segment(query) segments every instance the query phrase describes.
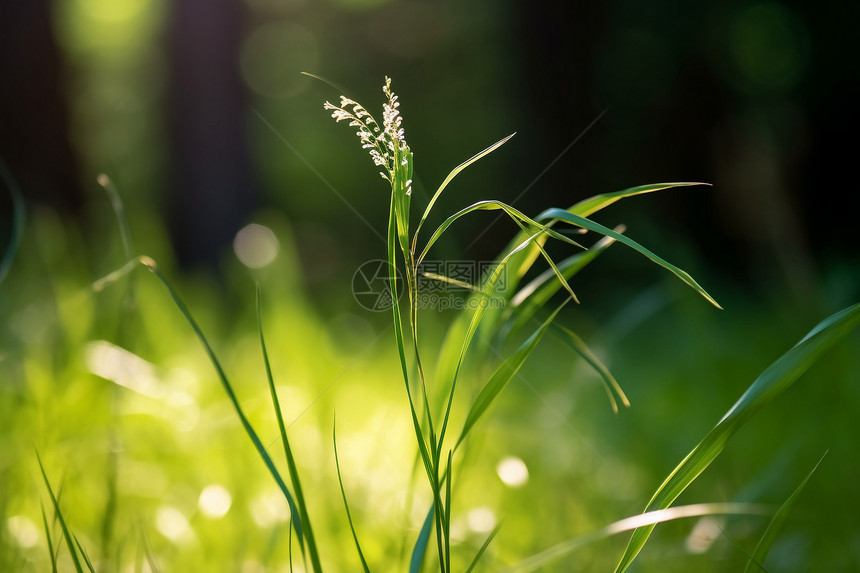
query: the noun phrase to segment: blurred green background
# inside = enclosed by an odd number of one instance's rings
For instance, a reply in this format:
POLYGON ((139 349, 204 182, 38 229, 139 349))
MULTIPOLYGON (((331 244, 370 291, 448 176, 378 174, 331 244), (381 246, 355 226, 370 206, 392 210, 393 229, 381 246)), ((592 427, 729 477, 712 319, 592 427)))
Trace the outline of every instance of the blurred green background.
MULTIPOLYGON (((666 181, 703 181, 714 186, 677 189, 621 202, 595 218, 608 226, 627 223, 629 235, 694 275, 727 309, 718 312, 629 251, 608 252, 572 284, 584 303, 561 317, 606 360, 628 392, 634 407, 615 416, 604 402, 596 376, 549 337, 522 376, 533 384, 513 383, 464 456, 454 520, 464 564, 497 519, 508 516, 483 568, 495 572, 553 544, 639 512, 665 475, 720 417, 755 377, 823 317, 860 299, 860 246, 855 231, 860 202, 854 170, 860 78, 852 37, 860 6, 846 2, 596 2, 312 0, 77 0, 22 2, 0 2, 0 156, 20 186, 29 210, 20 252, 0 290, 0 444, 0 570, 45 570, 50 565, 38 505, 46 500, 32 448, 38 448, 75 530, 103 571, 146 570, 148 550, 163 570, 287 571, 287 526, 274 486, 250 447, 187 324, 152 277, 138 270, 97 294, 87 286, 127 261, 109 200, 95 179, 105 172, 124 198, 136 254, 151 254, 178 286, 240 387, 243 401, 273 443, 277 436, 256 339, 252 282, 262 281, 267 333, 288 422, 331 571, 357 570, 333 470, 330 428, 336 410, 344 477, 368 556, 379 570, 401 570, 429 501, 420 479, 410 486, 415 452, 386 314, 366 312, 352 297, 351 277, 362 262, 383 257, 389 191, 347 128, 335 125, 321 106, 340 92, 299 72, 323 75, 373 111, 380 109, 385 75, 399 94, 407 139, 416 156, 415 204, 422 204, 454 166, 513 131, 517 137, 458 177, 438 203, 439 216, 487 197, 507 201, 528 214, 630 186, 666 181), (266 226, 276 235, 277 259, 260 269, 241 264, 233 248, 237 232, 251 222, 266 226), (505 485, 499 463, 510 456, 527 464, 530 479, 520 487, 505 485)), ((831 452, 809 484, 773 550, 768 571, 860 568, 860 530, 855 520, 860 361, 856 334, 743 431, 681 502, 739 500, 781 504, 827 448, 831 452)), ((640 571, 738 571, 766 521, 731 517, 662 526, 636 565, 640 571)), ((491 260, 517 228, 486 212, 457 227, 436 252, 441 259, 491 260)), ((547 571, 610 569, 624 547, 618 539, 595 545, 547 571)), ((438 341, 449 313, 427 313, 427 348, 438 341)), ((463 400, 473 396, 493 366, 473 364, 463 400)), ((12 204, 5 191, 0 199, 4 249, 12 230, 12 204)))

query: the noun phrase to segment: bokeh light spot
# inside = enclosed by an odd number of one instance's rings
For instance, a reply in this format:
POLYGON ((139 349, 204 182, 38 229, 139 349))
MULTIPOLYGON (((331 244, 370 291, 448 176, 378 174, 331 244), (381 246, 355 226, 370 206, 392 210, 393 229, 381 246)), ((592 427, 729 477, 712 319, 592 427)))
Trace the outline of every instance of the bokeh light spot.
POLYGON ((21 548, 27 548, 35 546, 39 540, 39 530, 35 523, 27 517, 22 515, 14 515, 7 518, 7 528, 9 532, 21 548))
POLYGON ((156 527, 160 533, 172 541, 178 541, 190 530, 190 526, 186 517, 176 508, 169 506, 163 506, 158 509, 156 516, 156 527))
POLYGON ((497 521, 494 511, 487 507, 478 507, 470 510, 467 515, 467 522, 470 529, 475 532, 480 533, 490 532, 495 526, 497 521))
POLYGON ((201 512, 208 517, 213 518, 219 518, 224 516, 229 510, 232 504, 232 496, 226 488, 218 484, 210 484, 202 490, 198 499, 198 506, 201 512))
POLYGON ((257 224, 249 224, 240 230, 235 237, 233 245, 236 256, 243 264, 250 268, 262 268, 273 262, 279 252, 279 243, 273 231, 267 227, 257 224))
POLYGON ((525 484, 529 478, 529 474, 528 469, 524 461, 517 457, 513 456, 509 456, 500 461, 496 468, 497 473, 500 479, 507 485, 511 487, 519 487, 525 484))
POLYGON ((280 490, 273 489, 258 496, 251 501, 249 508, 253 519, 258 526, 263 527, 268 527, 279 523, 283 523, 288 521, 290 517, 290 509, 280 490))

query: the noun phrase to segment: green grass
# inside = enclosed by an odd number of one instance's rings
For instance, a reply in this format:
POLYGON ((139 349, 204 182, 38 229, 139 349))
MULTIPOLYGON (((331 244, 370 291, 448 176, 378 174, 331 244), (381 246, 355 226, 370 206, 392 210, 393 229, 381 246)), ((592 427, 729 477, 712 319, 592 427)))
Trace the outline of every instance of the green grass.
MULTIPOLYGON (((80 230, 44 211, 17 216, 10 249, 3 258, 2 309, 7 327, 2 336, 0 423, 1 570, 568 571, 610 570, 681 571, 786 570, 786 563, 849 569, 857 560, 837 550, 857 534, 853 417, 849 405, 858 403, 856 347, 860 305, 835 300, 829 309, 746 307, 748 300, 723 301, 727 311, 691 275, 630 237, 623 226, 609 227, 590 219, 618 200, 695 183, 652 184, 597 196, 532 217, 490 198, 444 216, 433 211, 443 190, 452 189, 459 172, 510 142, 511 135, 467 159, 446 177, 424 207, 412 213, 413 156, 400 129, 395 96, 386 82, 384 120, 379 124, 351 99, 326 108, 358 127, 390 189, 387 256, 392 284, 402 275, 404 299, 394 299, 388 326, 352 315, 365 334, 345 345, 350 334, 329 325, 292 277, 300 273, 287 226, 270 223, 285 247, 272 266, 250 272, 233 261, 224 287, 176 273, 158 237, 137 234, 108 178, 103 178, 122 242, 122 253, 106 253, 82 240, 80 230), (500 308, 478 304, 453 314, 421 308, 422 266, 455 224, 491 210, 507 214, 513 231, 490 273, 463 295, 475 303, 502 300, 500 308), (666 280, 635 301, 617 300, 615 310, 577 305, 574 285, 606 257, 620 256, 619 242, 666 270, 666 280), (495 466, 511 455, 526 465, 529 481, 508 486, 495 466), (720 531, 701 554, 687 545, 697 522, 720 531), (227 506, 206 502, 205 491, 229 492, 227 506), (832 453, 813 470, 809 470, 825 448, 832 453)), ((435 275, 434 279, 459 286, 458 278, 435 275)))

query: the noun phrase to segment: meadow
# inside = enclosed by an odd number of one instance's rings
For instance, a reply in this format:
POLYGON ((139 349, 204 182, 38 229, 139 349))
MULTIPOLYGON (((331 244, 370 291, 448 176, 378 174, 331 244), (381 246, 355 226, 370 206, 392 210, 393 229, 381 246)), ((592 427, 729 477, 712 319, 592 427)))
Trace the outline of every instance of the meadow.
MULTIPOLYGON (((615 201, 648 201, 650 192, 709 192, 683 183, 658 184, 599 195, 530 216, 488 197, 446 218, 432 211, 438 197, 459 172, 508 143, 504 138, 455 168, 433 196, 412 209, 412 155, 401 130, 396 98, 387 82, 381 123, 352 99, 325 106, 335 119, 352 124, 389 189, 388 251, 378 253, 391 271, 380 279, 400 294, 372 313, 356 304, 355 276, 339 276, 323 297, 306 287, 296 245, 303 240, 283 217, 261 212, 251 246, 224 253, 222 279, 180 272, 155 212, 122 210, 121 192, 104 176, 101 216, 90 230, 38 205, 20 214, 10 232, 17 235, 3 260, 0 413, 0 571, 621 571, 848 570, 860 563, 856 443, 860 372, 856 268, 833 266, 816 277, 815 295, 801 302, 778 289, 750 294, 712 272, 690 244, 684 264, 701 282, 654 253, 611 216, 615 201), (503 211, 511 220, 492 266, 470 284, 420 266, 434 260, 431 248, 462 216, 480 222, 483 210, 503 211), (430 308, 419 295, 434 285, 463 308, 430 308), (629 282, 645 261, 647 281, 629 282), (465 304, 500 299, 502 305, 465 304)), ((8 191, 17 194, 12 177, 3 174, 8 191)))

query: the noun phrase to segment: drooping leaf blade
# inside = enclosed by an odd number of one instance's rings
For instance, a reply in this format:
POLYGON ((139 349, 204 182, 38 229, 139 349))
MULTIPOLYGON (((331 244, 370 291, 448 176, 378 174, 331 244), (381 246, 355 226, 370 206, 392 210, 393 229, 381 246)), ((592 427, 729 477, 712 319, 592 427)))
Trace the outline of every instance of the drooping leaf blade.
POLYGON ((464 216, 476 211, 485 210, 502 210, 513 220, 531 228, 528 232, 531 233, 538 230, 554 238, 580 248, 585 248, 572 239, 553 230, 548 226, 540 223, 536 220, 528 217, 518 210, 502 202, 491 200, 482 200, 474 203, 456 212, 443 221, 432 234, 417 260, 418 265, 425 258, 430 249, 435 243, 453 223, 464 216))
POLYGON ((663 183, 643 185, 630 188, 619 191, 596 195, 575 204, 568 209, 569 212, 583 217, 587 217, 596 212, 614 203, 620 199, 671 188, 689 186, 710 186, 710 184, 697 182, 674 182, 672 183, 663 183))
MULTIPOLYGON (((551 280, 557 276, 552 269, 548 269, 520 289, 511 299, 502 319, 506 321, 501 330, 501 339, 507 340, 528 322, 532 319, 536 312, 546 304, 559 290, 562 286, 559 280, 551 280)), ((574 254, 558 263, 558 268, 564 280, 568 281, 605 251, 615 241, 610 237, 604 237, 586 251, 574 254)), ((614 229, 619 232, 623 232, 623 225, 614 229)))
POLYGON ((717 308, 722 308, 711 295, 706 292, 688 273, 666 261, 630 238, 591 220, 558 208, 551 208, 542 213, 536 219, 558 219, 569 223, 610 237, 634 249, 654 262, 670 271, 685 283, 696 291, 717 308))
POLYGON ((620 401, 625 407, 629 407, 630 403, 626 395, 620 385, 610 371, 590 349, 582 339, 575 333, 562 325, 553 324, 552 328, 559 338, 582 357, 600 376, 614 412, 618 412, 617 401, 620 401))

